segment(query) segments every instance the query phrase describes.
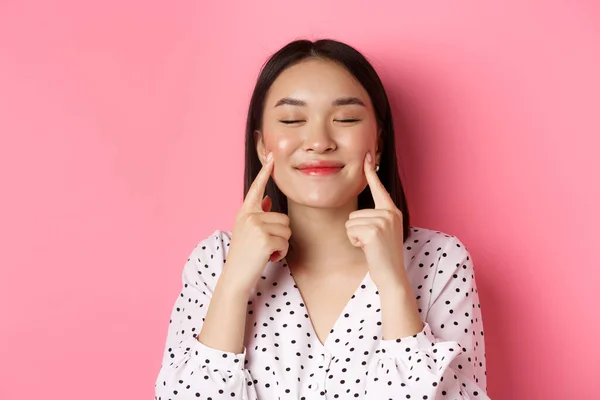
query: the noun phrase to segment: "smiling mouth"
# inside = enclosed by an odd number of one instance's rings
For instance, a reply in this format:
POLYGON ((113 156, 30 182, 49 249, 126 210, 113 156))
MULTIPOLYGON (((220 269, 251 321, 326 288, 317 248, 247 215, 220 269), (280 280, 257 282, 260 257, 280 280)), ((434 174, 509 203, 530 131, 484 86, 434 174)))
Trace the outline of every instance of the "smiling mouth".
POLYGON ((301 173, 305 175, 312 176, 328 176, 336 174, 342 170, 343 166, 321 166, 319 167, 316 166, 312 167, 298 168, 297 170, 301 173))

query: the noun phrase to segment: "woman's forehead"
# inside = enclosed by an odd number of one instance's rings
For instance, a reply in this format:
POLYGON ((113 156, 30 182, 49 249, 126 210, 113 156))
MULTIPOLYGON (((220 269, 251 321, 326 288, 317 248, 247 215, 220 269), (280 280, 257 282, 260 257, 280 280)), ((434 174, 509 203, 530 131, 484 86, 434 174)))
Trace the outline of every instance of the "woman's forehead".
MULTIPOLYGON (((309 59, 298 63, 284 70, 275 80, 267 94, 266 103, 267 107, 273 107, 283 99, 292 99, 307 106, 314 104, 334 105, 335 101, 344 98, 357 98, 365 104, 369 103, 368 95, 362 86, 352 75, 349 71, 342 66, 334 62, 320 59, 309 59)), ((289 101, 286 103, 294 103, 289 101)))

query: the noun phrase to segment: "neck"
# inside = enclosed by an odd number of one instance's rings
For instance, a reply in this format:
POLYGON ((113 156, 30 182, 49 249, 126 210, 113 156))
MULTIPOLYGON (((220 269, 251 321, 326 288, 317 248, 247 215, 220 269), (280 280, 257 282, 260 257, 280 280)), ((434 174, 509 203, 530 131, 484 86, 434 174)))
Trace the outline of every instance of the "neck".
POLYGON ((290 264, 302 266, 305 271, 316 271, 323 273, 345 270, 351 265, 364 264, 364 254, 362 249, 353 246, 347 236, 345 224, 348 219, 349 214, 357 209, 357 198, 341 207, 327 209, 308 207, 288 201, 288 212, 292 234, 287 259, 290 264))

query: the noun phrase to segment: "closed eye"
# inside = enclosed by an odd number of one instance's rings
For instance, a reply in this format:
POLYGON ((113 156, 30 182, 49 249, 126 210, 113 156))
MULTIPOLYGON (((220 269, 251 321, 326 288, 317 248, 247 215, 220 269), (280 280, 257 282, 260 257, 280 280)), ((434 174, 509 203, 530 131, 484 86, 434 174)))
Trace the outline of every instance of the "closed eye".
POLYGON ((345 123, 353 123, 361 121, 360 119, 342 119, 340 120, 336 120, 334 121, 345 123))
POLYGON ((297 123, 304 122, 304 120, 280 120, 278 121, 284 124, 293 124, 297 123))

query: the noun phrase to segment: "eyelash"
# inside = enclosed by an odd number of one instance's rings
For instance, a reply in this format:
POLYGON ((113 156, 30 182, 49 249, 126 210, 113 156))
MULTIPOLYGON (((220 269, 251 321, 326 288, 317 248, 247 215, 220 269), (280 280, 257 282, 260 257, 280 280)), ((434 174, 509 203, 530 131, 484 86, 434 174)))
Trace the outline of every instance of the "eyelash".
MULTIPOLYGON (((301 122, 304 122, 304 120, 281 120, 278 122, 288 125, 301 122)), ((361 120, 359 119, 345 119, 341 120, 333 120, 335 121, 345 123, 353 123, 358 122, 361 120)))

